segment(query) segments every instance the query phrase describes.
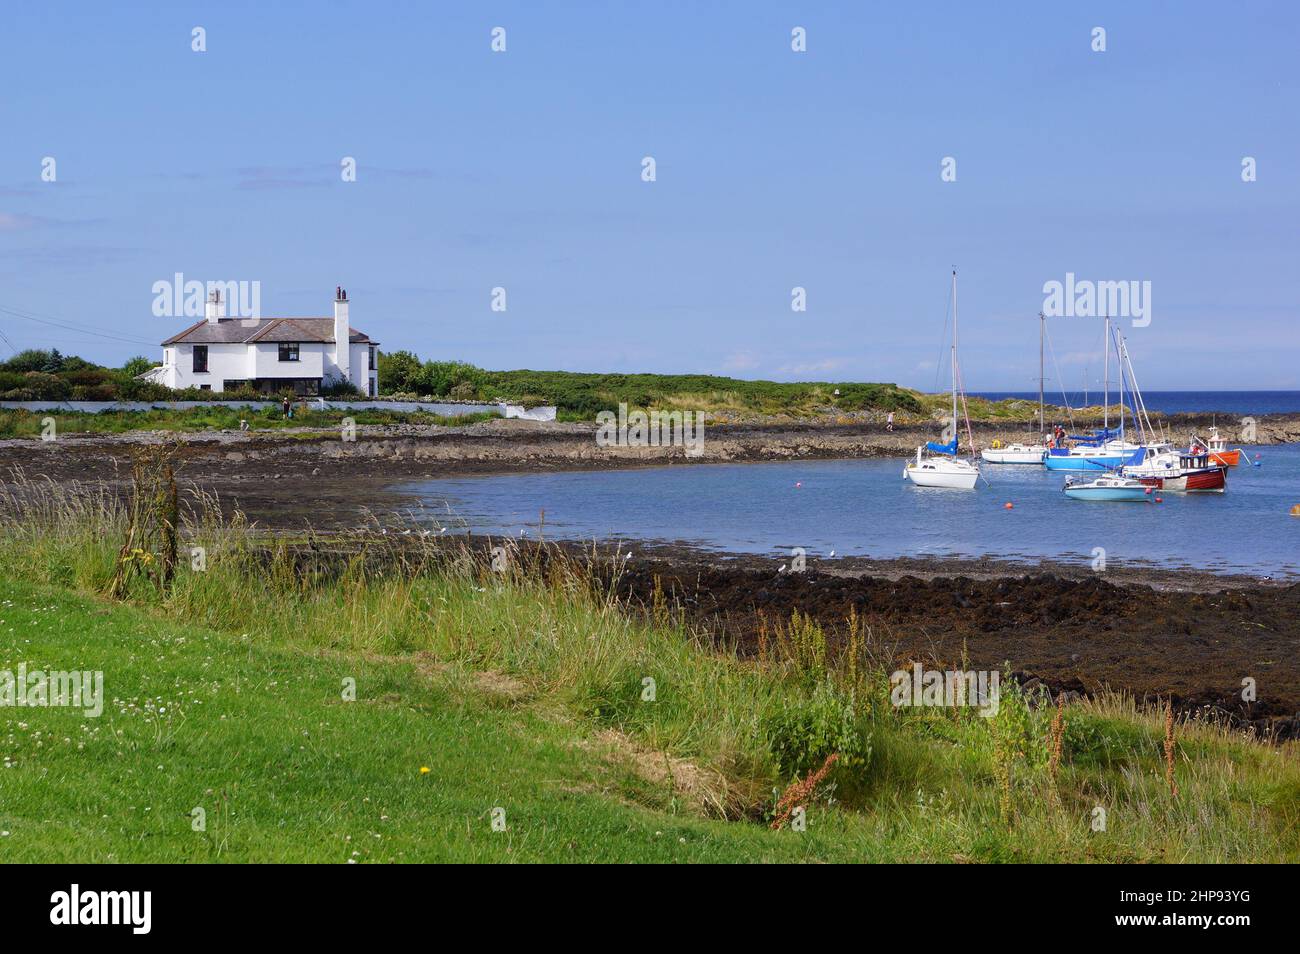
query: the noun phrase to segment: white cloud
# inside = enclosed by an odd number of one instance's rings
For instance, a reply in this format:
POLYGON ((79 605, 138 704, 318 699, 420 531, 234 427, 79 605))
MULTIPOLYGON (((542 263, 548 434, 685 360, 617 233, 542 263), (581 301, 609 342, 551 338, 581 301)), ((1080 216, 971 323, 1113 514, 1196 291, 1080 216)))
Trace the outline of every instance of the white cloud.
POLYGON ((778 370, 781 374, 798 375, 824 374, 835 370, 843 366, 846 362, 841 358, 825 358, 819 360, 781 366, 778 370))
POLYGON ((759 367, 760 362, 754 354, 746 351, 730 354, 723 359, 722 368, 729 371, 751 371, 759 367))

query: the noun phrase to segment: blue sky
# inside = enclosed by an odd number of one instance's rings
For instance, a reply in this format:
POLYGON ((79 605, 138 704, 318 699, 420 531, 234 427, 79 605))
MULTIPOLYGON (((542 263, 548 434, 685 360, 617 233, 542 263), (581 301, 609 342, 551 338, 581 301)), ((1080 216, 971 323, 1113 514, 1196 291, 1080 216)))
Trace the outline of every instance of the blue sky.
MULTIPOLYGON (((110 364, 155 347, 185 321, 152 315, 153 282, 172 278, 261 281, 264 315, 327 315, 336 283, 350 289, 353 323, 390 348, 504 368, 720 373, 781 379, 888 380, 931 390, 940 376, 950 266, 959 268, 964 377, 971 390, 1033 389, 1043 282, 1078 278, 1152 282, 1152 324, 1127 333, 1144 388, 1299 388, 1300 93, 1294 53, 1300 9, 1289 3, 960 4, 770 3, 191 3, 11 5, 0 45, 0 307, 78 326, 63 329, 0 311, 0 331, 15 347, 52 346, 110 364), (807 288, 808 311, 791 312, 792 287, 807 288), (489 310, 492 287, 507 289, 507 312, 489 310), (357 182, 341 181, 342 157, 356 157, 357 182), (790 50, 794 26, 807 29, 807 53, 790 50), (507 52, 492 53, 490 30, 505 27, 507 52), (206 29, 207 53, 190 50, 193 27, 206 29), (642 157, 656 158, 657 181, 641 181, 642 157), (56 158, 57 182, 41 181, 43 157, 56 158), (1244 156, 1256 158, 1258 181, 1241 181, 1244 156), (955 157, 957 181, 941 182, 940 162, 955 157), (1106 52, 1093 52, 1091 30, 1106 28, 1106 52)), ((1062 377, 1071 391, 1100 376, 1100 323, 1063 317, 1049 326, 1062 377)))

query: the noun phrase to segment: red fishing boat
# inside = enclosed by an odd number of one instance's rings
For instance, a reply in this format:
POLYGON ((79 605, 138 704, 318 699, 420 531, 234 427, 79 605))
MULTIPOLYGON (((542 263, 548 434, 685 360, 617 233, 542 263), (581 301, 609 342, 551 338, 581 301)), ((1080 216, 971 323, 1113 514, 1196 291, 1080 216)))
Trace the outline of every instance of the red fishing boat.
POLYGON ((1136 478, 1148 486, 1170 492, 1225 492, 1227 466, 1213 461, 1207 451, 1194 445, 1188 452, 1166 452, 1149 456, 1140 463, 1123 467, 1122 472, 1124 476, 1136 478))

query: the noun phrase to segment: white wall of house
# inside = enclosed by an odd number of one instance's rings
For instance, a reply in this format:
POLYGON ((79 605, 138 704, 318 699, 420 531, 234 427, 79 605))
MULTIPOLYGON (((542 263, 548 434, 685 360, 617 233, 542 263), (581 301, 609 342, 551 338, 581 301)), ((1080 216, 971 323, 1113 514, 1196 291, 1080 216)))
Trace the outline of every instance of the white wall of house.
POLYGON ((199 388, 206 386, 215 391, 221 389, 224 379, 245 379, 249 377, 249 350, 246 344, 211 344, 206 346, 208 350, 208 372, 194 372, 193 367, 195 346, 187 344, 174 344, 165 349, 164 364, 167 386, 180 389, 191 387, 199 388))
MULTIPOLYGON (((349 349, 349 369, 348 380, 359 390, 364 394, 369 395, 377 393, 371 389, 370 382, 377 379, 377 369, 371 369, 369 361, 370 344, 352 344, 349 349)), ((330 373, 334 376, 338 377, 338 368, 336 363, 332 368, 330 373)))
POLYGON ((253 358, 252 373, 241 376, 245 378, 323 378, 326 361, 325 349, 333 350, 333 346, 320 343, 303 343, 298 346, 299 357, 297 361, 279 361, 279 345, 275 343, 263 343, 247 346, 250 350, 253 358))
MULTIPOLYGON (((208 344, 208 372, 193 371, 194 345, 176 344, 165 347, 163 357, 164 381, 167 387, 179 389, 208 386, 212 391, 220 391, 225 381, 243 381, 258 378, 322 378, 328 381, 339 377, 335 344, 300 342, 298 362, 280 361, 278 342, 253 344, 208 344)), ((358 390, 367 395, 377 394, 377 368, 370 368, 370 344, 354 344, 350 346, 349 379, 358 390)))

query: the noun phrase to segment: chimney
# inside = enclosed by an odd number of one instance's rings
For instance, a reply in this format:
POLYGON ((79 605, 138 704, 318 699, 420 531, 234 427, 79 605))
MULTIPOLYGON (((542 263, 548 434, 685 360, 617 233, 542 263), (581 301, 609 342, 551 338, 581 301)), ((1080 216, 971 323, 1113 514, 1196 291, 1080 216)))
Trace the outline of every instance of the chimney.
POLYGON ((350 381, 350 344, 349 305, 345 289, 340 286, 336 288, 336 297, 334 301, 334 335, 336 343, 336 364, 342 381, 350 381))
POLYGON ((222 304, 219 290, 214 290, 209 293, 205 308, 205 315, 207 323, 213 325, 218 324, 223 312, 222 304))

